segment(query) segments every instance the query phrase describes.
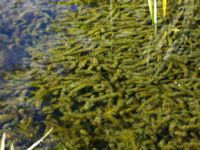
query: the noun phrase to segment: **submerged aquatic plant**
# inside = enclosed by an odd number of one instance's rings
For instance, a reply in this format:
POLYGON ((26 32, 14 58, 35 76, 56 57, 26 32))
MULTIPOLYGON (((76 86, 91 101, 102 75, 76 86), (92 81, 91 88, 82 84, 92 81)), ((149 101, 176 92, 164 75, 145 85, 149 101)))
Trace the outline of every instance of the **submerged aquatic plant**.
MULTIPOLYGON (((200 97, 199 63, 199 26, 194 24, 198 23, 199 19, 195 9, 190 10, 191 16, 183 17, 189 11, 184 7, 190 4, 190 2, 180 4, 178 11, 174 5, 174 19, 170 25, 164 25, 163 30, 157 33, 159 38, 152 38, 152 29, 148 23, 149 19, 147 17, 149 13, 143 0, 131 1, 101 1, 94 5, 82 4, 78 11, 69 11, 61 16, 55 23, 52 28, 56 30, 62 37, 54 48, 50 49, 48 54, 33 48, 30 53, 32 57, 33 63, 24 76, 28 78, 27 86, 31 90, 30 94, 20 95, 20 100, 28 100, 39 113, 45 116, 39 121, 45 124, 45 127, 54 127, 54 135, 52 138, 57 142, 56 149, 121 149, 135 148, 136 149, 198 149, 200 145, 199 138, 199 130, 200 106, 198 105, 200 97), (146 68, 146 55, 148 49, 152 49, 149 53, 149 64, 146 68), (174 28, 179 28, 181 32, 175 32, 174 28), (187 30, 192 26, 194 30, 187 30), (112 15, 109 14, 112 9, 112 15), (110 28, 113 23, 113 29, 110 28)), ((36 126, 40 129, 43 127, 29 116, 24 118, 28 118, 30 123, 26 126, 20 121, 19 126, 24 127, 36 126)), ((19 81, 19 73, 9 75, 16 80, 14 81, 19 81)), ((29 114, 23 114, 24 117, 29 114)))

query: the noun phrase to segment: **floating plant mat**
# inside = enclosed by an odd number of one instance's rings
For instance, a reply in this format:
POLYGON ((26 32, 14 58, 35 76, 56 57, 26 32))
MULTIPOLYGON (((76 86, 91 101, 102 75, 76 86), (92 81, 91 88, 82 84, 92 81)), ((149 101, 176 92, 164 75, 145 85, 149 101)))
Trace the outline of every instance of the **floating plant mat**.
POLYGON ((49 51, 47 58, 46 53, 34 51, 34 48, 30 52, 33 64, 28 72, 19 71, 14 74, 7 75, 6 78, 16 80, 20 79, 24 76, 28 77, 29 83, 25 85, 30 89, 28 94, 19 96, 18 100, 31 102, 33 106, 20 111, 16 109, 19 113, 23 112, 20 123, 16 123, 17 133, 21 134, 28 139, 34 127, 38 129, 31 135, 37 134, 45 128, 54 128, 52 141, 56 142, 55 149, 159 149, 198 149, 200 145, 200 92, 200 43, 198 39, 200 38, 200 25, 199 3, 191 0, 182 1, 169 3, 170 7, 166 19, 162 19, 158 13, 158 32, 155 36, 152 26, 147 4, 143 0, 121 2, 119 1, 101 2, 89 4, 80 4, 77 12, 69 11, 57 20, 52 29, 62 36, 62 39, 58 41, 59 45, 49 51), (40 118, 39 122, 32 118, 35 115, 29 115, 25 112, 31 112, 35 114, 40 118), (36 111, 32 110, 33 107, 36 111))

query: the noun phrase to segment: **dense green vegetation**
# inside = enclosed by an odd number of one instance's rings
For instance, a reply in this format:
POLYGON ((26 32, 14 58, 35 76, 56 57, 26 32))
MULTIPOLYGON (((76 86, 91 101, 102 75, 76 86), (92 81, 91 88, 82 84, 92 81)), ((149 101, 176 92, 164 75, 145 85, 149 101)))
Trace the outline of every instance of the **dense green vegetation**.
MULTIPOLYGON (((168 1, 169 8, 165 18, 159 17, 163 13, 158 11, 158 31, 156 37, 152 27, 148 4, 141 0, 131 0, 117 1, 113 0, 78 4, 78 11, 69 11, 60 16, 52 27, 62 38, 57 43, 56 47, 46 52, 29 49, 32 57, 32 63, 29 71, 18 71, 14 74, 6 75, 6 79, 11 79, 16 83, 25 83, 15 90, 30 89, 24 93, 20 93, 18 100, 24 106, 2 103, 1 107, 17 116, 15 132, 25 139, 32 139, 42 133, 43 129, 54 128, 51 138, 48 143, 54 142, 55 150, 68 149, 72 150, 79 149, 135 149, 198 149, 200 145, 200 119, 200 92, 200 53, 199 49, 200 27, 199 2, 194 0, 188 0, 176 2, 168 1), (39 119, 34 117, 37 113, 39 119)), ((4 117, 7 122, 12 118, 4 117)), ((162 7, 160 2, 157 8, 162 7)))

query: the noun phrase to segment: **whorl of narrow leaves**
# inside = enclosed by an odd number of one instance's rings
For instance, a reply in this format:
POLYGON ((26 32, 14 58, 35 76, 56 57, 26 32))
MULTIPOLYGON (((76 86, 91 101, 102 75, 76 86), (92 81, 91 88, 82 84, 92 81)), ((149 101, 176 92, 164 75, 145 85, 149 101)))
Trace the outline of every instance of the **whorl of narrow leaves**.
POLYGON ((37 109, 41 111, 45 116, 45 126, 54 128, 55 138, 58 142, 57 148, 63 147, 67 149, 90 149, 94 148, 99 149, 198 149, 200 145, 199 138, 200 125, 199 127, 200 108, 199 104, 200 96, 199 92, 200 86, 199 57, 200 59, 199 42, 200 27, 198 24, 199 19, 196 7, 187 8, 188 5, 193 6, 191 1, 176 4, 172 10, 174 14, 164 22, 159 26, 160 30, 156 38, 152 38, 152 29, 151 27, 148 7, 142 0, 140 1, 112 2, 112 10, 110 10, 110 2, 100 2, 94 7, 87 6, 81 8, 76 12, 68 12, 58 19, 53 28, 62 36, 58 46, 50 50, 48 58, 44 60, 44 54, 39 55, 32 53, 35 63, 28 74, 32 76, 28 84, 32 90, 29 99, 37 109), (112 30, 110 27, 110 20, 112 16, 112 30), (147 54, 149 57, 147 67, 147 54), (42 66, 39 70, 37 66, 42 66))

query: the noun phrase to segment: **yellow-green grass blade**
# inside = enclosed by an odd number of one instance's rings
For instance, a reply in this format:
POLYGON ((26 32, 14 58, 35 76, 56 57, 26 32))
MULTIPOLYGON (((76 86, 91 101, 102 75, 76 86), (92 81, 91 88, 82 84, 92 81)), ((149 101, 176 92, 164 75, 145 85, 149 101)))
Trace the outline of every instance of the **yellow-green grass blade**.
POLYGON ((4 132, 1 140, 1 143, 0 150, 5 150, 5 146, 6 134, 4 132))
POLYGON ((154 15, 153 20, 154 18, 153 24, 154 22, 154 26, 155 30, 154 28, 155 34, 156 36, 157 32, 157 2, 158 1, 154 0, 154 9, 153 13, 154 15))
POLYGON ((157 0, 154 0, 154 12, 153 10, 154 18, 153 16, 154 20, 154 24, 157 24, 157 0))
POLYGON ((167 0, 163 0, 162 3, 162 5, 163 9, 162 7, 163 11, 163 17, 167 16, 166 15, 167 5, 167 0))
POLYGON ((153 0, 148 0, 148 4, 151 17, 153 23, 154 23, 153 14, 153 0))
POLYGON ((10 146, 10 150, 14 150, 14 144, 13 142, 10 146))

